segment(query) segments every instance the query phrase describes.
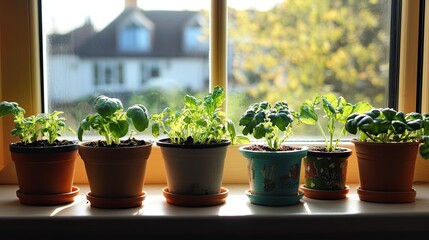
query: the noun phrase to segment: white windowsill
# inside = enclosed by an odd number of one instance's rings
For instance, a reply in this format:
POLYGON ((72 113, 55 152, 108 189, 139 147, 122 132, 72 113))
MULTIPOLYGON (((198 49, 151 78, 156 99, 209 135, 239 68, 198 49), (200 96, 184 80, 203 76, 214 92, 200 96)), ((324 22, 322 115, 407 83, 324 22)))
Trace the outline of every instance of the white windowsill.
POLYGON ((220 235, 225 236, 270 236, 275 236, 279 234, 290 234, 301 239, 310 239, 321 234, 325 236, 331 236, 335 233, 345 233, 348 238, 371 234, 371 236, 384 236, 388 234, 395 236, 408 236, 429 233, 429 183, 417 183, 413 186, 417 193, 416 201, 412 203, 391 204, 377 203, 372 203, 360 201, 356 192, 357 184, 350 185, 350 191, 346 199, 336 200, 317 200, 304 197, 301 202, 295 205, 282 207, 270 207, 251 204, 244 192, 249 187, 245 184, 226 184, 229 193, 225 204, 208 207, 184 207, 167 204, 162 194, 162 189, 166 185, 145 185, 144 189, 146 196, 141 207, 125 209, 102 209, 91 207, 85 196, 89 191, 89 185, 77 185, 80 189, 79 194, 73 203, 56 206, 29 206, 21 204, 16 196, 17 185, 0 185, 0 239, 6 236, 12 239, 21 239, 14 234, 24 237, 29 236, 60 239, 56 234, 64 233, 71 238, 81 236, 95 235, 100 236, 166 236, 170 235, 191 237, 220 235))

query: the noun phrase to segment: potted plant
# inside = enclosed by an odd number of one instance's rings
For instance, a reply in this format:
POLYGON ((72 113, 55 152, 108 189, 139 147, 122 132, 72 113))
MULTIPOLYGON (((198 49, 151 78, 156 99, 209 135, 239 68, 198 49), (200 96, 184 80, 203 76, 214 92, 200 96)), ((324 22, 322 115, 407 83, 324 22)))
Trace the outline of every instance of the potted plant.
POLYGON ((356 149, 360 181, 360 185, 357 190, 360 200, 372 202, 389 203, 403 203, 415 201, 416 191, 412 188, 416 158, 418 153, 425 159, 429 159, 429 113, 422 114, 414 112, 405 113, 391 108, 374 108, 367 112, 362 114, 357 113, 349 115, 345 126, 347 131, 352 134, 358 134, 358 138, 352 140, 356 149))
POLYGON ((228 192, 222 185, 224 165, 227 148, 230 144, 236 143, 241 140, 236 136, 234 123, 226 117, 221 107, 225 99, 225 93, 223 88, 217 86, 202 99, 187 94, 184 99, 184 105, 181 109, 176 111, 168 107, 159 113, 151 114, 153 136, 157 138, 156 144, 160 147, 166 169, 167 186, 162 190, 167 202, 171 204, 186 206, 205 206, 221 204, 225 202, 228 192), (159 138, 162 133, 166 137, 159 138))
POLYGON ((308 147, 304 146, 292 146, 284 144, 292 132, 292 124, 294 120, 290 109, 286 101, 279 101, 272 105, 265 101, 251 104, 241 117, 239 121, 239 125, 244 127, 242 131, 243 135, 251 135, 256 139, 264 139, 265 143, 258 143, 242 146, 238 149, 247 160, 249 185, 251 187, 245 192, 249 198, 251 203, 255 204, 272 206, 289 205, 297 204, 303 196, 303 192, 299 190, 300 173, 302 158, 306 155, 308 147))
POLYGON ((11 130, 11 135, 19 138, 20 140, 9 144, 9 148, 12 160, 15 164, 19 188, 16 193, 21 203, 28 205, 55 205, 73 202, 75 196, 79 193, 79 188, 73 185, 75 166, 78 150, 78 141, 60 140, 62 131, 70 131, 74 134, 74 130, 67 126, 65 122, 65 118, 60 116, 63 112, 59 111, 55 111, 51 113, 42 113, 25 117, 25 110, 15 102, 4 101, 0 103, 0 117, 12 114, 14 118, 15 128, 11 130))
POLYGON ((149 115, 146 107, 140 104, 134 104, 125 111, 121 100, 102 95, 95 98, 93 105, 97 113, 87 115, 80 123, 78 131, 78 139, 82 141, 84 131, 94 130, 105 139, 91 140, 79 143, 78 149, 81 157, 84 162, 90 188, 90 192, 86 196, 90 202, 91 206, 101 208, 128 208, 141 206, 146 194, 143 190, 147 160, 150 155, 152 147, 152 142, 148 140, 139 140, 134 137, 135 131, 143 132, 149 125, 149 115))
POLYGON ((298 125, 302 124, 311 125, 316 125, 323 137, 325 144, 323 145, 310 146, 308 150, 306 158, 304 160, 304 183, 299 187, 303 190, 306 197, 318 199, 340 199, 345 198, 350 189, 346 184, 346 179, 348 160, 352 153, 352 149, 339 146, 341 139, 348 134, 345 128, 346 118, 353 113, 364 113, 373 107, 368 103, 363 101, 353 104, 347 102, 345 98, 341 96, 338 97, 331 93, 324 95, 317 95, 311 100, 308 99, 303 102, 297 111, 293 113, 294 117, 298 120, 298 125))

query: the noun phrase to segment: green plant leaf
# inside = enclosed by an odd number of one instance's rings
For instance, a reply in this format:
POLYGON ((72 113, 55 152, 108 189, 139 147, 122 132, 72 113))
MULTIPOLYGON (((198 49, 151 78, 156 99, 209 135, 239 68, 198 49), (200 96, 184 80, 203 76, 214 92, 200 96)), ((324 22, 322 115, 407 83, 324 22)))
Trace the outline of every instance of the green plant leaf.
POLYGON ((123 106, 120 100, 116 98, 112 98, 102 95, 96 98, 94 102, 94 106, 98 114, 99 114, 104 117, 111 116, 117 111, 122 110, 123 106))
MULTIPOLYGON (((230 137, 232 143, 236 142, 234 138, 235 133, 228 130, 231 130, 225 113, 220 108, 225 99, 225 94, 223 88, 216 86, 213 91, 205 96, 202 100, 190 95, 186 95, 184 106, 178 111, 174 111, 168 108, 164 109, 162 113, 158 114, 154 114, 149 118, 155 123, 152 127, 152 135, 156 137, 162 132, 167 134, 172 142, 177 143, 190 138, 195 143, 200 143, 219 142, 230 137)), ((250 124, 254 117, 251 117, 245 124, 250 124)))
POLYGON ((129 125, 128 121, 124 120, 119 120, 116 122, 111 122, 109 125, 109 127, 110 131, 115 138, 120 138, 124 136, 128 133, 129 125))
POLYGON ((247 144, 251 143, 251 141, 248 137, 240 135, 238 135, 237 137, 236 135, 237 143, 240 144, 247 144))
POLYGON ((401 134, 405 132, 407 128, 407 126, 404 122, 396 120, 394 120, 393 122, 392 120, 392 125, 396 134, 401 134))
POLYGON ((427 160, 428 158, 429 160, 429 137, 425 136, 423 139, 423 144, 420 145, 419 150, 420 154, 423 158, 427 160))
POLYGON ((371 125, 374 121, 370 116, 364 114, 360 114, 354 118, 354 120, 356 124, 357 127, 367 126, 371 125))
POLYGON ((131 118, 131 119, 136 130, 141 132, 148 128, 149 124, 148 112, 146 108, 146 107, 141 104, 136 104, 128 108, 126 113, 129 118, 131 118))
POLYGON ((260 124, 258 125, 254 128, 253 135, 256 139, 260 139, 264 137, 265 137, 265 136, 267 132, 267 130, 263 124, 260 124))
POLYGON ((348 119, 345 125, 345 129, 348 130, 346 131, 352 134, 356 134, 358 130, 356 123, 353 118, 349 118, 351 119, 348 119))
POLYGON ((369 111, 373 108, 371 104, 367 102, 363 101, 359 101, 361 102, 357 102, 354 106, 353 104, 353 109, 352 113, 364 113, 369 111))
POLYGON ((416 120, 418 119, 423 120, 423 116, 419 113, 415 112, 413 112, 406 114, 405 120, 406 118, 407 122, 409 120, 416 120))
MULTIPOLYGON (((324 111, 328 114, 330 113, 335 114, 336 114, 336 110, 334 106, 331 103, 327 97, 323 97, 322 99, 324 111)), ((334 99, 336 100, 335 96, 334 99)))
POLYGON ((401 122, 404 123, 406 122, 405 116, 404 112, 397 112, 395 116, 395 118, 396 120, 401 122))
POLYGON ((232 135, 235 139, 236 135, 236 130, 235 125, 231 119, 227 119, 226 124, 227 122, 227 129, 231 136, 232 135))
POLYGON ((281 131, 285 131, 288 126, 293 122, 293 118, 288 115, 289 114, 283 113, 278 113, 274 114, 270 114, 269 117, 270 118, 273 125, 277 126, 281 131))
POLYGON ((386 120, 377 118, 373 120, 373 123, 368 130, 368 132, 374 135, 384 134, 388 133, 391 124, 392 123, 386 120))
POLYGON ((14 102, 10 102, 4 101, 0 103, 0 117, 5 116, 10 114, 14 115, 23 114, 25 113, 25 110, 18 105, 18 103, 14 102))
POLYGON ((413 131, 418 130, 422 128, 422 120, 420 119, 414 119, 416 120, 407 121, 406 126, 407 126, 407 130, 413 131))
POLYGON ((381 111, 385 117, 388 121, 392 121, 394 120, 397 113, 397 111, 391 108, 385 108, 381 110, 381 111))
MULTIPOLYGON (((114 144, 120 144, 120 138, 129 133, 131 123, 137 131, 143 131, 149 126, 149 119, 148 112, 145 106, 141 104, 135 104, 127 109, 125 113, 121 100, 116 98, 111 98, 104 95, 100 95, 94 101, 93 105, 97 113, 88 115, 85 120, 80 122, 78 133, 78 138, 81 139, 84 131, 89 131, 91 128, 97 131, 100 135, 104 137, 108 145, 114 144)), ((163 114, 158 115, 154 115, 153 119, 162 118, 163 114)), ((130 137, 134 134, 134 129, 130 133, 130 137)))
POLYGON ((254 120, 256 124, 262 123, 266 121, 265 120, 266 115, 265 111, 261 111, 257 113, 254 116, 254 120))
POLYGON ((199 105, 198 101, 195 96, 186 95, 185 98, 185 107, 188 108, 195 108, 199 105))
POLYGON ((160 131, 160 127, 159 123, 153 123, 152 126, 152 135, 157 138, 160 134, 159 135, 160 131))
POLYGON ((305 103, 299 108, 298 121, 304 123, 304 124, 313 125, 318 121, 318 116, 315 110, 314 106, 307 103, 305 103))
POLYGON ((61 134, 62 131, 69 131, 75 133, 73 129, 67 126, 65 122, 64 122, 66 118, 59 116, 65 112, 59 111, 54 111, 50 113, 40 113, 36 115, 32 115, 27 117, 24 116, 25 110, 16 103, 4 101, 0 103, 0 117, 11 114, 14 115, 15 128, 11 130, 11 135, 19 137, 24 144, 32 143, 38 140, 47 140, 49 144, 53 144, 55 140, 57 140, 61 134))

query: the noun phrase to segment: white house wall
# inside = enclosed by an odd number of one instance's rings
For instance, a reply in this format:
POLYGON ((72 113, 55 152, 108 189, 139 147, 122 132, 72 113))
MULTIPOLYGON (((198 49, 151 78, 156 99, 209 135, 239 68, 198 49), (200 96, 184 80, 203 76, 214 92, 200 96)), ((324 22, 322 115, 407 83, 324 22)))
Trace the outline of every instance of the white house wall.
POLYGON ((80 98, 89 94, 93 91, 92 82, 92 73, 91 66, 87 63, 83 62, 77 57, 73 55, 53 55, 48 57, 49 63, 44 66, 48 67, 45 79, 47 79, 48 85, 48 94, 51 101, 69 102, 80 98))
POLYGON ((95 93, 104 92, 137 92, 151 87, 178 88, 188 88, 196 91, 206 89, 207 81, 209 74, 208 58, 171 58, 167 59, 129 58, 114 58, 82 59, 72 55, 51 55, 48 59, 49 62, 47 71, 48 75, 49 94, 51 101, 71 102, 95 93), (95 62, 100 63, 111 63, 116 64, 120 62, 123 64, 124 83, 121 85, 116 84, 95 86, 93 78, 94 76, 93 70, 95 62), (149 70, 151 65, 158 66, 160 75, 159 77, 150 79, 143 86, 141 72, 141 64, 145 64, 149 70))
POLYGON ((201 90, 207 88, 207 82, 205 82, 209 76, 209 67, 207 58, 173 58, 166 60, 155 60, 147 61, 148 64, 159 64, 160 72, 160 78, 150 79, 148 82, 147 87, 154 86, 162 87, 166 89, 178 88, 182 88, 191 89, 195 91, 201 90))

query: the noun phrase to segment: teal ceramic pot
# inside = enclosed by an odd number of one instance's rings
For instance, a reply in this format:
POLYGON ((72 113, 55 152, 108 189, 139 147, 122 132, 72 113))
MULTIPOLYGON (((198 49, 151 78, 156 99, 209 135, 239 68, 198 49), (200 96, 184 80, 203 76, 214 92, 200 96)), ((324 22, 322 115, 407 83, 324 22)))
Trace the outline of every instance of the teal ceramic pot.
POLYGON ((310 148, 308 151, 307 156, 304 160, 304 173, 305 187, 310 189, 325 190, 342 190, 346 188, 346 179, 348 160, 349 156, 352 154, 352 150, 347 148, 340 148, 343 150, 340 152, 326 152, 314 151, 310 148))
POLYGON ((290 196, 298 194, 302 159, 306 156, 308 148, 304 146, 300 147, 296 150, 288 151, 263 151, 265 152, 247 150, 245 146, 239 148, 239 150, 243 156, 247 158, 248 162, 248 167, 249 191, 252 195, 271 196, 290 196))

